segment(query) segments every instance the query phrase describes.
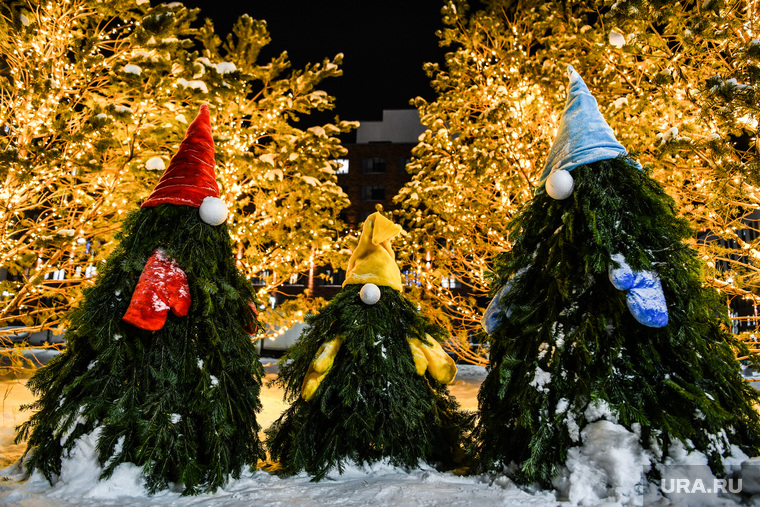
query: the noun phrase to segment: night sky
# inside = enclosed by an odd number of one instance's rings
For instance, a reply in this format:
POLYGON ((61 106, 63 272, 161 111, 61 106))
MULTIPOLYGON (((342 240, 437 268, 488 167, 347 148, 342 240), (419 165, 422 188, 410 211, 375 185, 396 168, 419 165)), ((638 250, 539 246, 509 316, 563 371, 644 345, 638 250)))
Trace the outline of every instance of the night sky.
POLYGON ((294 68, 301 68, 307 63, 318 62, 342 52, 344 56, 342 77, 323 81, 319 87, 336 97, 336 107, 324 120, 331 121, 337 113, 341 119, 370 121, 381 120, 383 109, 410 109, 409 100, 417 96, 432 100, 434 94, 422 69, 424 61, 442 62, 445 49, 439 47, 435 32, 442 27, 440 12, 443 0, 294 0, 233 2, 228 0, 182 0, 186 6, 201 8, 200 18, 211 18, 219 35, 224 36, 229 32, 235 19, 245 13, 256 19, 266 19, 272 40, 260 61, 262 63, 282 51, 287 51, 294 68))

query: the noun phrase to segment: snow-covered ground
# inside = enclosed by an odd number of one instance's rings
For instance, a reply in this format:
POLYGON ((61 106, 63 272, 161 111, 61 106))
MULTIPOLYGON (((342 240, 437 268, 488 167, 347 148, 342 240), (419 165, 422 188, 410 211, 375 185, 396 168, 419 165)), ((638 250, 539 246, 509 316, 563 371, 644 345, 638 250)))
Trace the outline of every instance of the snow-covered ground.
MULTIPOLYGON (((25 446, 13 444, 15 426, 24 421, 28 414, 19 410, 20 405, 33 401, 33 397, 25 387, 26 379, 0 380, 0 504, 26 507, 47 506, 280 506, 296 507, 317 505, 364 506, 467 506, 636 505, 667 506, 760 505, 760 466, 739 452, 729 461, 733 472, 726 483, 717 482, 705 465, 704 455, 683 452, 663 474, 676 479, 658 485, 642 484, 640 479, 651 458, 640 446, 636 435, 610 420, 602 420, 588 426, 581 435, 583 446, 574 449, 553 490, 519 487, 503 475, 458 476, 452 473, 440 473, 428 465, 416 470, 405 470, 380 463, 367 467, 348 466, 342 475, 335 471, 322 481, 314 484, 306 474, 283 478, 265 471, 247 472, 216 493, 184 498, 177 491, 166 491, 152 496, 146 495, 138 468, 130 464, 121 465, 109 481, 98 481, 99 469, 94 454, 94 438, 82 438, 66 462, 60 479, 54 487, 38 474, 24 480, 17 464, 25 446), (667 498, 657 491, 657 486, 674 491, 667 498), (718 496, 712 491, 722 485, 728 494, 718 496), (741 489, 741 494, 730 494, 741 489)), ((477 392, 486 372, 483 367, 460 365, 459 374, 450 389, 464 409, 477 409, 477 392)), ((263 410, 258 419, 263 428, 271 424, 285 408, 281 389, 266 387, 262 391, 263 410)), ((275 360, 263 359, 269 378, 274 378, 275 360)))

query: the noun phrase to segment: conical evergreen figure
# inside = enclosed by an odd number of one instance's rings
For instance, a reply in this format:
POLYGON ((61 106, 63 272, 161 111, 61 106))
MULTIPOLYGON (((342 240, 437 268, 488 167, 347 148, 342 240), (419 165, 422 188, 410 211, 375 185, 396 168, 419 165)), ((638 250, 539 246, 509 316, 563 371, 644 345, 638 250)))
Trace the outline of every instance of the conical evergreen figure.
POLYGON ((567 106, 543 176, 546 184, 510 226, 515 248, 500 257, 495 268, 494 299, 482 321, 491 339, 489 371, 479 393, 479 420, 475 432, 480 466, 497 471, 508 465, 515 480, 548 484, 568 458, 569 449, 582 445, 584 427, 606 418, 639 435, 640 444, 651 451, 656 461, 664 462, 676 441, 705 454, 716 473, 734 444, 752 457, 760 447, 760 426, 755 408, 759 395, 742 378, 735 354, 738 343, 727 331, 727 315, 717 293, 703 284, 701 266, 695 252, 684 243, 693 234, 685 220, 677 218, 673 199, 629 157, 597 110, 596 101, 571 66, 567 106))
POLYGON ((333 467, 341 468, 349 461, 359 464, 373 463, 387 457, 394 466, 418 467, 420 460, 451 468, 458 456, 469 419, 449 393, 446 384, 453 381, 457 366, 439 345, 443 331, 423 317, 411 302, 402 296, 401 276, 389 241, 402 230, 378 212, 366 220, 359 243, 350 260, 343 288, 320 313, 307 318, 308 327, 280 363, 280 372, 276 382, 283 386, 292 405, 267 431, 267 444, 272 458, 280 462, 286 472, 295 473, 304 469, 318 481, 333 467))
POLYGON ((16 441, 29 438, 24 464, 29 472, 38 469, 52 482, 61 472, 62 460, 82 436, 97 432, 98 459, 103 469, 101 478, 108 478, 119 464, 129 462, 142 467, 150 492, 166 488, 169 482, 184 485, 184 494, 212 491, 263 457, 255 414, 260 408, 259 396, 263 369, 248 333, 259 329, 251 302, 255 301, 253 288, 236 267, 226 222, 226 210, 215 181, 213 144, 208 107, 203 105, 175 156, 148 200, 124 221, 119 245, 108 259, 95 286, 86 293, 83 303, 70 314, 66 350, 34 374, 28 386, 39 398, 30 408, 38 411, 21 427, 16 441))

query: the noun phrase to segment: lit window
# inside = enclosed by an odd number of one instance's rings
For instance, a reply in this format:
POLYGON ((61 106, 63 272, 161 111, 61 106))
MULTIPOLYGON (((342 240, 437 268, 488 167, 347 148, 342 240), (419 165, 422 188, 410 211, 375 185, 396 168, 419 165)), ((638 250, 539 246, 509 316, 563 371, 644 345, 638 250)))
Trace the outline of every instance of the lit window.
POLYGON ((51 273, 46 273, 44 277, 45 279, 49 279, 52 278, 52 280, 64 280, 66 277, 66 270, 62 268, 63 269, 55 270, 51 273))
POLYGON ((421 282, 419 273, 415 271, 409 270, 403 270, 402 272, 403 282, 405 286, 410 287, 421 287, 421 282))
POLYGON ((461 288, 462 286, 461 282, 460 282, 454 277, 442 277, 442 287, 448 289, 452 289, 461 288))
POLYGON ((252 277, 251 280, 252 285, 264 285, 267 283, 267 279, 273 274, 268 270, 263 270, 252 277))
POLYGON ((349 172, 349 160, 344 158, 339 158, 341 159, 336 159, 332 162, 338 163, 338 167, 336 173, 337 174, 341 175, 342 174, 348 174, 349 172))

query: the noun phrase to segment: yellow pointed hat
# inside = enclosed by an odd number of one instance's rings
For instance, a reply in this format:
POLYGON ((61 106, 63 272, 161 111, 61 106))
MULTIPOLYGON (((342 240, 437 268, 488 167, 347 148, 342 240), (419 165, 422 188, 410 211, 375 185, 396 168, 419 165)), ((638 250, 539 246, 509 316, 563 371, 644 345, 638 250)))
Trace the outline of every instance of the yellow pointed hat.
POLYGON ((346 278, 343 285, 373 283, 379 286, 388 286, 397 290, 402 291, 400 271, 395 261, 395 255, 391 247, 391 239, 402 232, 402 228, 376 211, 366 219, 358 244, 349 260, 346 278))

